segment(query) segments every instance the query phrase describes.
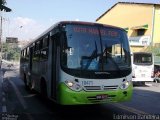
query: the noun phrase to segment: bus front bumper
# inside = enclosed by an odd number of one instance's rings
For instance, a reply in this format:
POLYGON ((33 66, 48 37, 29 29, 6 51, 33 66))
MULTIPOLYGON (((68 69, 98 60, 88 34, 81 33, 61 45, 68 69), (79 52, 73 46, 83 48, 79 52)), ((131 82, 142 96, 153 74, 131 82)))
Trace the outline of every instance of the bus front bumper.
POLYGON ((132 96, 132 92, 133 86, 131 83, 130 85, 127 89, 123 90, 119 89, 115 90, 101 91, 87 92, 83 90, 78 92, 74 91, 69 88, 63 83, 61 83, 58 87, 57 100, 58 100, 57 102, 62 105, 71 105, 88 104, 100 104, 104 103, 119 102, 127 101, 131 100, 132 96))

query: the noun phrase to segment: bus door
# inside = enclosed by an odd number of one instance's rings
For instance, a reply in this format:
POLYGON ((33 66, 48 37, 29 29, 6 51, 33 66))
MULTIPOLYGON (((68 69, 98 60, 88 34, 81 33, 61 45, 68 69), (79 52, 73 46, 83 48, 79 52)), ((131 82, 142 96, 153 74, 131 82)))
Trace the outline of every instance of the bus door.
POLYGON ((33 51, 33 47, 31 47, 29 51, 30 52, 29 55, 30 55, 29 60, 29 71, 31 75, 32 72, 32 63, 33 51))
POLYGON ((50 72, 52 72, 51 76, 52 74, 51 79, 51 96, 55 101, 56 99, 56 93, 57 89, 56 91, 57 85, 56 84, 57 78, 57 74, 56 76, 57 70, 57 41, 56 43, 57 39, 57 35, 54 35, 51 37, 52 41, 51 39, 52 43, 52 63, 51 61, 52 65, 52 71, 50 72))

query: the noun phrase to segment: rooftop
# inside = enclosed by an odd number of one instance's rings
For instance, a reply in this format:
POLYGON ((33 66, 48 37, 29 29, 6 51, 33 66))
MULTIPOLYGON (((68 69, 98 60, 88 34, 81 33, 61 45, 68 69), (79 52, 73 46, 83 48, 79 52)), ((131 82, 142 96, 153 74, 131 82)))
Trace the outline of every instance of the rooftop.
POLYGON ((160 0, 118 0, 122 3, 131 3, 134 4, 132 3, 137 4, 160 4, 160 0))
POLYGON ((144 0, 146 1, 142 0, 144 1, 140 0, 133 0, 135 1, 131 0, 125 0, 118 2, 115 4, 105 12, 99 17, 95 20, 97 21, 101 18, 107 13, 114 7, 118 4, 138 4, 151 5, 160 5, 160 0, 144 0))

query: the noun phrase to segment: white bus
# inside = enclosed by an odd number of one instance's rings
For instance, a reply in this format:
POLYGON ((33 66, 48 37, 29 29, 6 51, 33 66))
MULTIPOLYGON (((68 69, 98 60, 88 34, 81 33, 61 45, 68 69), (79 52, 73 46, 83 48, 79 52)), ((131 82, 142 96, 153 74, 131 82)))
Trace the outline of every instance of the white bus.
POLYGON ((143 84, 148 81, 153 81, 154 79, 154 58, 152 53, 144 52, 135 52, 131 54, 132 64, 132 81, 135 82, 142 82, 143 84))
POLYGON ((123 29, 117 27, 109 26, 101 24, 85 22, 75 21, 64 21, 56 24, 49 29, 43 33, 38 37, 31 43, 26 46, 21 50, 20 69, 20 75, 24 82, 27 89, 33 89, 39 92, 44 96, 54 101, 59 104, 64 105, 93 104, 98 104, 112 102, 118 102, 127 101, 132 98, 132 73, 130 52, 129 45, 126 33, 123 29), (116 54, 120 54, 117 59, 116 54), (106 54, 110 51, 110 55, 106 54))

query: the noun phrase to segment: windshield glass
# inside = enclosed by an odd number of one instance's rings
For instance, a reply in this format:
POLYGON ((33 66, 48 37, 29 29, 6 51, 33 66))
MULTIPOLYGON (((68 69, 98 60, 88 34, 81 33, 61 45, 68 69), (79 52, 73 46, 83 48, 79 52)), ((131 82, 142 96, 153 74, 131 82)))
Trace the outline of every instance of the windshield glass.
POLYGON ((115 71, 123 69, 130 67, 130 57, 128 41, 124 31, 117 29, 108 27, 83 25, 67 25, 62 27, 64 27, 64 41, 62 44, 62 60, 62 66, 69 69, 79 70, 96 71, 115 71))
POLYGON ((134 59, 133 63, 139 65, 151 65, 152 63, 152 54, 151 53, 145 54, 147 53, 135 53, 133 57, 134 57, 134 59))

